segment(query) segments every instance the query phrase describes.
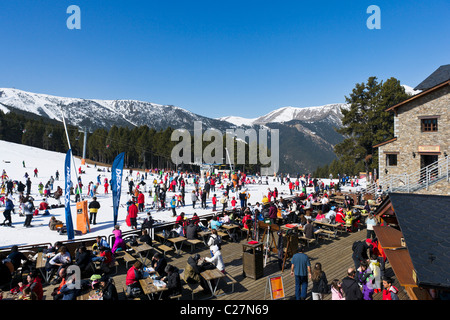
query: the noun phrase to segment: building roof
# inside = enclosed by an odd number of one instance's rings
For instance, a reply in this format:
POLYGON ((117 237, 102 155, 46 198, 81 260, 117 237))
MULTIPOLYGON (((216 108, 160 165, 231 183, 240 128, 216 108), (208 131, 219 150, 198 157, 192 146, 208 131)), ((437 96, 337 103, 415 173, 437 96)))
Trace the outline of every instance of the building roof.
POLYGON ((397 137, 395 137, 389 140, 376 145, 371 148, 376 148, 395 141, 397 140, 397 137))
POLYGON ((412 101, 446 85, 450 85, 450 64, 446 65, 442 65, 429 76, 413 89, 416 90, 421 90, 422 92, 411 97, 398 104, 388 108, 386 111, 391 111, 412 101))
POLYGON ((413 89, 416 90, 427 90, 440 84, 449 80, 450 80, 450 64, 446 65, 441 66, 417 86, 413 89))
POLYGON ((426 90, 407 99, 402 102, 398 103, 398 104, 388 108, 384 111, 390 111, 402 106, 410 102, 426 95, 445 86, 450 85, 450 80, 448 80, 446 81, 426 90))
POLYGON ((417 276, 417 285, 424 287, 431 287, 450 288, 450 239, 449 235, 450 225, 450 220, 448 219, 450 204, 450 196, 412 194, 390 193, 389 198, 392 203, 398 223, 406 243, 409 254, 417 276))

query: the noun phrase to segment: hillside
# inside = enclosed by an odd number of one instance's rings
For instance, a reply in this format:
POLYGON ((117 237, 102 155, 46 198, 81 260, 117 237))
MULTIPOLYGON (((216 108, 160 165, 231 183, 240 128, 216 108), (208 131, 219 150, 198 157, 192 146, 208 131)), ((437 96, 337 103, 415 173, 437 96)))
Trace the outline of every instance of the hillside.
POLYGON ((107 100, 72 98, 59 97, 50 95, 27 92, 22 90, 7 88, 2 88, 0 92, 0 110, 6 113, 13 112, 28 116, 34 116, 61 122, 63 111, 67 124, 81 128, 86 127, 91 130, 99 128, 104 128, 108 130, 113 126, 129 128, 143 126, 160 130, 170 127, 175 129, 184 128, 193 131, 194 121, 200 121, 204 130, 211 128, 216 128, 224 134, 226 130, 244 126, 257 129, 262 128, 271 128, 280 130, 280 172, 290 173, 305 172, 311 172, 321 165, 327 164, 334 158, 333 145, 342 140, 341 136, 335 132, 334 128, 339 127, 341 114, 340 109, 346 104, 333 104, 320 107, 296 108, 290 107, 280 108, 263 116, 252 119, 247 119, 233 116, 216 119, 209 118, 172 105, 164 105, 134 100, 107 100))

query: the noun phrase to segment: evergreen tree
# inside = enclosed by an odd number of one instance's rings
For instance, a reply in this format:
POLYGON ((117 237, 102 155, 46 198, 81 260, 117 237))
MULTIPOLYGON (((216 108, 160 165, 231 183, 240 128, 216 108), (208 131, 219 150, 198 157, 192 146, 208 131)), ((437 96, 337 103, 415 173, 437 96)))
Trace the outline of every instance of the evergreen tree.
MULTIPOLYGON (((384 110, 405 100, 409 97, 404 88, 400 85, 400 81, 392 77, 384 82, 378 82, 377 77, 370 77, 366 83, 360 83, 356 84, 350 95, 345 97, 346 101, 350 106, 349 109, 341 109, 343 115, 341 128, 335 129, 346 137, 342 142, 335 145, 334 152, 338 158, 331 163, 328 170, 335 178, 337 174, 356 175, 364 170, 367 173, 371 172, 374 168, 378 168, 378 150, 373 148, 373 146, 393 138, 394 134, 393 125, 393 114, 384 110)), ((315 172, 316 176, 325 176, 324 168, 317 168, 315 172)))
POLYGON ((341 173, 356 174, 362 170, 368 172, 378 167, 378 157, 375 150, 373 149, 373 145, 383 142, 393 137, 393 116, 386 109, 403 101, 408 98, 404 88, 400 85, 400 81, 394 78, 390 78, 384 82, 378 82, 376 77, 370 77, 366 83, 357 84, 350 95, 346 98, 346 102, 351 106, 348 110, 342 109, 343 116, 342 125, 337 131, 346 137, 342 142, 336 145, 334 150, 340 161, 343 165, 342 170, 349 170, 341 173))

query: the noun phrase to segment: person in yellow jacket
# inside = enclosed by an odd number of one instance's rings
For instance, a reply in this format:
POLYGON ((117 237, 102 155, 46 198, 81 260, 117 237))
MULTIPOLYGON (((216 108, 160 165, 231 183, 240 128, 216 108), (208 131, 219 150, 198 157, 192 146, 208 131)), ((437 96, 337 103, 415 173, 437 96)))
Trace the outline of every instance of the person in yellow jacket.
POLYGON ((100 210, 100 205, 96 197, 93 197, 93 201, 91 202, 90 203, 88 207, 90 215, 89 219, 89 223, 95 225, 96 223, 96 218, 99 208, 100 210))

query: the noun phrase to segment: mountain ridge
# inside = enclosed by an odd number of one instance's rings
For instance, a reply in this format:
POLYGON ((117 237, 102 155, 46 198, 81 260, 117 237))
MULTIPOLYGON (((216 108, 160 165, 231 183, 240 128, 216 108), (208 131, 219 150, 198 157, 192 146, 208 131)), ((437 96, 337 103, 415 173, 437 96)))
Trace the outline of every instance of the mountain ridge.
POLYGON ((102 128, 108 129, 114 125, 131 127, 146 125, 157 130, 163 130, 167 128, 193 130, 194 122, 201 121, 203 129, 215 128, 224 133, 229 129, 241 127, 259 129, 278 129, 280 138, 280 171, 292 173, 305 172, 312 172, 318 167, 331 162, 335 158, 333 146, 343 140, 343 136, 337 133, 335 128, 340 127, 342 114, 340 109, 345 108, 346 104, 339 103, 305 108, 289 107, 278 108, 267 114, 251 119, 232 117, 215 119, 194 113, 179 107, 129 99, 119 100, 110 100, 75 98, 69 98, 37 93, 33 93, 13 88, 0 88, 0 109, 5 112, 19 110, 55 120, 62 121, 62 109, 67 123, 79 127, 86 127, 91 130, 102 128))

